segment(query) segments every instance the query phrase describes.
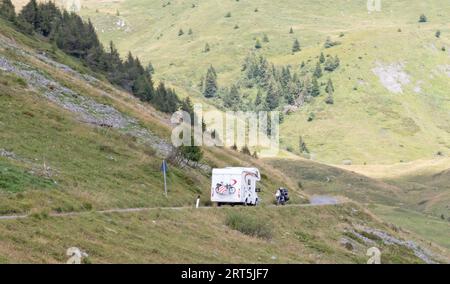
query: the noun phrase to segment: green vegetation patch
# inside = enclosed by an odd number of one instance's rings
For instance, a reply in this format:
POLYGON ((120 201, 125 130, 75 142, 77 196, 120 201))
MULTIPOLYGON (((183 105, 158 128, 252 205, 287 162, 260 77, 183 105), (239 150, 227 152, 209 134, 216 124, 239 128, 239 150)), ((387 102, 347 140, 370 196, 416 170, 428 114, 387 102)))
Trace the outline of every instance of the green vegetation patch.
POLYGON ((4 161, 0 160, 0 191, 9 192, 15 193, 24 191, 28 189, 42 189, 54 187, 54 183, 52 181, 42 177, 36 176, 18 167, 12 165, 4 161))
POLYGON ((317 238, 318 237, 302 231, 295 231, 294 234, 296 238, 306 246, 306 247, 311 248, 321 253, 327 253, 332 254, 334 249, 327 245, 324 241, 321 241, 317 238))
POLYGON ((226 220, 225 222, 227 226, 234 230, 236 230, 246 235, 268 240, 272 238, 273 234, 272 229, 268 223, 264 220, 238 212, 231 212, 226 216, 226 220))

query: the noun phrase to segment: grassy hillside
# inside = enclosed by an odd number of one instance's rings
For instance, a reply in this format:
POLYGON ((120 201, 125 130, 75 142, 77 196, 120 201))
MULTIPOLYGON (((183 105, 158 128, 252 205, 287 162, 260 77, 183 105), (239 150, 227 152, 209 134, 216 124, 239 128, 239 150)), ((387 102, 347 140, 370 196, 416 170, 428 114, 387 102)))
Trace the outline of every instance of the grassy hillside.
POLYGON ((450 233, 450 228, 448 220, 443 220, 439 217, 421 214, 416 211, 409 210, 402 208, 376 205, 369 208, 377 215, 391 223, 397 224, 405 229, 413 232, 425 239, 430 240, 448 249, 450 248, 450 241, 448 237, 450 233))
POLYGON ((132 51, 146 61, 151 61, 158 71, 154 76, 171 84, 183 95, 197 95, 197 99, 204 102, 196 85, 211 63, 217 69, 221 86, 228 86, 239 78, 241 65, 245 56, 254 49, 255 40, 267 35, 270 41, 259 51, 277 65, 291 65, 295 71, 303 60, 309 68, 314 68, 320 52, 341 58, 341 66, 338 70, 321 78, 322 83, 330 76, 335 83, 335 104, 331 106, 324 103, 325 93, 310 104, 286 118, 281 130, 283 145, 298 152, 298 137, 302 135, 316 160, 339 164, 349 159, 355 164, 385 164, 433 158, 438 151, 448 155, 450 146, 449 123, 449 95, 445 90, 449 89, 450 33, 446 20, 449 16, 449 4, 441 1, 383 1, 381 12, 368 13, 366 0, 352 1, 287 1, 277 2, 266 0, 256 3, 249 1, 172 1, 168 2, 149 0, 101 1, 83 1, 82 16, 93 21, 104 44, 113 39, 121 51, 132 51), (292 56, 291 47, 295 38, 301 41, 302 51, 292 56), (328 36, 342 44, 326 50, 323 44, 328 36), (429 21, 419 25, 418 19, 423 12, 429 21), (399 80, 397 76, 406 76, 406 81, 401 85, 391 83, 399 80), (206 42, 211 46, 211 52, 203 53, 206 42), (316 117, 311 123, 306 121, 312 112, 316 117), (441 38, 435 37, 436 30, 441 30, 441 38), (402 93, 395 93, 397 87, 402 88, 402 93), (184 35, 178 36, 179 29, 184 30, 184 35), (292 26, 294 34, 288 33, 292 26), (387 78, 387 83, 379 78, 387 78))
MULTIPOLYGON (((201 195, 205 203, 209 198, 209 172, 171 166, 168 177, 169 199, 163 196, 163 179, 159 168, 163 157, 157 151, 155 141, 143 138, 126 128, 106 128, 90 123, 79 123, 86 119, 85 113, 76 108, 91 104, 90 111, 103 120, 111 116, 115 119, 133 119, 138 121, 131 126, 167 139, 171 132, 166 116, 157 112, 148 104, 143 105, 131 96, 120 91, 101 81, 89 81, 72 69, 64 72, 52 65, 54 61, 45 62, 36 58, 38 54, 22 45, 11 46, 10 37, 18 41, 23 40, 32 45, 41 45, 40 52, 50 52, 50 46, 19 35, 5 24, 2 29, 0 56, 4 59, 2 67, 7 68, 8 64, 18 66, 14 73, 3 70, 0 83, 1 97, 1 154, 2 175, 0 179, 2 191, 9 194, 1 200, 0 210, 3 214, 29 211, 36 208, 52 211, 72 211, 118 207, 149 207, 159 205, 192 205, 197 195, 201 195), (61 92, 62 101, 45 100, 60 87, 76 96, 75 100, 61 92), (36 86, 39 82, 29 85, 26 80, 28 73, 48 81, 36 86), (111 111, 103 118, 101 106, 110 108, 119 112, 111 111), (39 178, 37 182, 32 179, 33 174, 39 178)), ((233 152, 231 159, 229 150, 211 149, 205 153, 205 161, 214 166, 254 164, 258 161, 233 152)), ((269 179, 265 173, 262 183, 263 199, 272 199, 271 192, 279 183, 288 186, 289 182, 282 181, 281 174, 275 172, 269 179)), ((296 202, 306 202, 300 195, 296 202)), ((72 62, 75 67, 83 68, 72 62)), ((70 58, 65 57, 66 61, 70 62, 70 58)))
MULTIPOLYGON (((62 262, 66 260, 65 251, 68 247, 77 246, 89 253, 88 262, 97 263, 126 262, 140 263, 145 262, 221 262, 282 263, 291 262, 324 263, 365 263, 367 248, 375 245, 383 251, 382 261, 388 263, 407 263, 431 261, 448 261, 448 253, 437 246, 428 244, 415 235, 403 232, 393 226, 385 224, 356 204, 316 207, 271 207, 274 189, 283 185, 290 189, 293 204, 307 202, 309 188, 314 189, 315 176, 308 178, 312 183, 301 184, 283 169, 228 149, 206 148, 204 163, 212 167, 233 166, 257 166, 262 172, 262 206, 258 208, 207 208, 198 210, 184 209, 180 210, 158 209, 136 213, 99 214, 93 211, 104 209, 139 207, 193 206, 196 196, 201 195, 202 203, 208 204, 210 176, 207 170, 171 165, 168 178, 169 198, 165 199, 162 189, 162 178, 159 168, 163 156, 161 152, 169 136, 171 127, 167 116, 107 83, 97 74, 93 74, 78 62, 60 52, 38 38, 25 36, 15 31, 5 21, 0 21, 0 215, 30 213, 28 218, 13 220, 0 219, 0 263, 62 262), (75 216, 52 217, 53 213, 80 212, 75 216), (385 238, 387 234, 394 237, 396 244, 390 244, 385 238), (103 127, 100 121, 112 122, 113 127, 103 127), (427 249, 426 258, 420 258, 423 249, 427 249), (403 240, 414 240, 414 247, 409 244, 403 240)), ((328 174, 327 168, 314 173, 325 178, 328 174)), ((360 178, 349 173, 348 179, 360 178)))
POLYGON ((326 195, 346 197, 364 204, 369 203, 374 203, 390 205, 398 205, 402 200, 400 188, 395 186, 360 175, 353 172, 302 159, 271 159, 267 162, 274 167, 280 169, 289 177, 297 181, 308 195, 326 195))
POLYGON ((439 170, 447 165, 448 161, 444 159, 434 164, 422 162, 427 167, 423 168, 419 166, 413 167, 406 165, 394 165, 389 168, 388 175, 376 167, 366 169, 362 167, 349 167, 345 169, 337 168, 305 160, 289 160, 271 159, 268 163, 281 170, 289 177, 300 182, 306 195, 324 195, 339 196, 367 204, 367 208, 386 221, 408 230, 448 248, 449 219, 450 213, 449 202, 450 198, 448 185, 450 176, 448 170, 439 170), (349 170, 354 169, 367 174, 363 175, 349 170), (370 175, 378 178, 373 180, 370 175))
MULTIPOLYGON (((385 263, 424 263, 415 255, 413 250, 402 245, 387 245, 378 236, 363 230, 376 229, 397 237, 411 237, 406 233, 400 232, 378 222, 354 205, 320 208, 278 208, 269 210, 265 207, 248 209, 208 209, 177 211, 160 210, 140 213, 98 215, 93 213, 77 217, 57 218, 35 218, 18 221, 0 221, 0 262, 15 262, 28 263, 33 262, 60 263, 66 261, 65 250, 72 246, 78 246, 90 255, 85 261, 91 263, 109 263, 113 262, 142 263, 367 263, 366 250, 371 246, 377 245, 382 252, 381 261, 385 263), (252 224, 253 231, 240 232, 239 228, 242 223, 247 225, 252 224), (230 225, 230 219, 238 226, 230 225)), ((442 253, 434 247, 433 252, 442 253)), ((423 248, 431 248, 424 244, 423 248)))

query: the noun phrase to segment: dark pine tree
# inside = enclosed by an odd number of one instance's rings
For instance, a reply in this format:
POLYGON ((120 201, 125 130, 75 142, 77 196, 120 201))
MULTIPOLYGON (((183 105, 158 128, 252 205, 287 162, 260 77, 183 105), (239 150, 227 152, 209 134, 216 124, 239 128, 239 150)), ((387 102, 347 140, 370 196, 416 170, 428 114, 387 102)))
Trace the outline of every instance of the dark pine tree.
POLYGON ((208 43, 206 43, 204 48, 204 52, 206 53, 210 51, 210 47, 208 43))
POLYGON ((314 74, 314 77, 318 78, 322 77, 322 69, 319 61, 316 65, 316 66, 313 76, 314 74))
POLYGON ((419 18, 419 22, 422 23, 424 23, 428 21, 428 19, 425 14, 421 14, 419 18))
POLYGON ((268 109, 268 110, 272 110, 276 109, 279 105, 280 102, 278 101, 280 100, 279 93, 279 88, 277 82, 273 79, 269 82, 266 99, 266 105, 268 109))
POLYGON ((259 39, 257 39, 255 43, 255 48, 257 49, 261 49, 262 47, 262 45, 259 39))
POLYGON ((215 96, 217 92, 218 88, 217 81, 217 75, 214 68, 211 66, 208 70, 206 75, 204 85, 204 89, 203 93, 206 98, 210 98, 215 96))
POLYGON ((325 61, 326 60, 324 55, 323 52, 322 52, 320 56, 319 61, 322 65, 325 61))
POLYGON ((334 87, 331 79, 328 79, 328 81, 325 90, 328 95, 325 102, 328 104, 334 104, 334 100, 333 95, 334 91, 334 87))
POLYGON ((46 2, 38 5, 38 9, 40 17, 40 21, 39 28, 38 32, 44 36, 47 37, 49 36, 57 22, 61 21, 61 16, 62 16, 60 11, 53 2, 46 2))
POLYGON ((302 136, 300 136, 299 139, 299 149, 300 153, 307 154, 309 153, 309 151, 305 142, 302 136))
POLYGON ((301 51, 300 42, 299 43, 298 39, 295 39, 292 49, 292 52, 295 53, 301 51))
POLYGON ((316 97, 320 95, 320 89, 318 81, 316 77, 314 76, 313 75, 311 90, 311 96, 316 97))
POLYGON ((236 111, 237 110, 240 108, 240 96, 239 91, 236 85, 233 85, 230 89, 228 94, 224 97, 224 105, 225 107, 236 111))
POLYGON ((15 8, 11 1, 12 0, 2 0, 4 1, 0 1, 0 17, 1 17, 9 21, 14 22, 16 17, 15 8))
POLYGON ((261 89, 258 89, 257 95, 255 99, 255 102, 254 103, 256 107, 260 105, 261 105, 262 101, 262 93, 261 89))
POLYGON ((153 84, 150 77, 145 74, 140 74, 137 78, 133 83, 132 90, 135 96, 139 98, 140 100, 149 102, 153 99, 154 95, 153 84))
POLYGON ((30 2, 25 5, 22 9, 19 15, 19 17, 29 24, 31 25, 34 30, 38 30, 40 25, 40 17, 38 7, 36 0, 30 0, 30 2))
POLYGON ((190 97, 186 97, 185 99, 181 101, 180 106, 180 110, 184 111, 190 114, 191 120, 191 124, 195 123, 194 122, 194 108, 192 103, 190 97))

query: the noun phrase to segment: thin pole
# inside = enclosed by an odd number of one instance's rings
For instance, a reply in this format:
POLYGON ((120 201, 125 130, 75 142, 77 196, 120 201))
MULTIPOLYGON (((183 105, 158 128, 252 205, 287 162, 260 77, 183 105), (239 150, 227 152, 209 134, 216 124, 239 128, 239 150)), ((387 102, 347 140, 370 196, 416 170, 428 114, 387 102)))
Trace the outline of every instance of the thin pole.
POLYGON ((166 176, 166 163, 164 159, 163 161, 163 166, 164 182, 164 187, 165 193, 166 199, 168 195, 167 191, 166 176))

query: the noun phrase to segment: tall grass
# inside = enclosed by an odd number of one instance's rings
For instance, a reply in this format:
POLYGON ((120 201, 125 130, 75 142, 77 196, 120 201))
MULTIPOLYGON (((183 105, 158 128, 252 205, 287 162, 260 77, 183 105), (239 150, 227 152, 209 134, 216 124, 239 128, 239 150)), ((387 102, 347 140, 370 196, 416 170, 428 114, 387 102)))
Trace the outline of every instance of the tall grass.
POLYGON ((272 231, 272 227, 265 220, 259 219, 254 216, 251 216, 243 213, 237 212, 231 212, 227 214, 225 223, 229 227, 234 230, 236 230, 246 235, 268 240, 272 238, 273 234, 272 231))

